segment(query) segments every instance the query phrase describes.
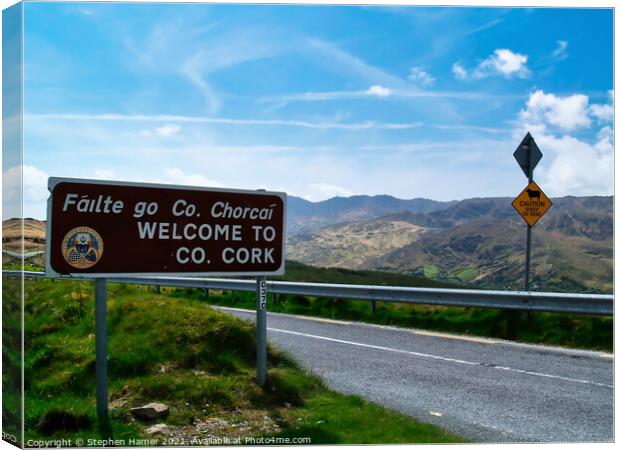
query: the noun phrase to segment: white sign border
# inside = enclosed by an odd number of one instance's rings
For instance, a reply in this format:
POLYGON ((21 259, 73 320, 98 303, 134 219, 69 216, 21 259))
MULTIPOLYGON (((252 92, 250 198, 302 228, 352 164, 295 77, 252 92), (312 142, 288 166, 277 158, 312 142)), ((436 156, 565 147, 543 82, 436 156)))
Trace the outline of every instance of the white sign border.
POLYGON ((50 193, 47 202, 46 241, 45 260, 45 273, 47 278, 78 278, 83 279, 129 277, 155 277, 164 275, 176 277, 235 276, 245 276, 249 277, 264 276, 277 276, 284 275, 286 262, 286 245, 287 193, 262 190, 252 190, 217 188, 197 186, 134 182, 73 178, 51 177, 48 180, 48 189, 50 193), (80 272, 76 273, 61 274, 52 269, 51 261, 52 200, 54 188, 62 182, 130 187, 135 187, 197 191, 239 194, 264 195, 277 196, 282 200, 283 204, 282 260, 278 270, 265 272, 183 272, 136 272, 84 273, 80 272))

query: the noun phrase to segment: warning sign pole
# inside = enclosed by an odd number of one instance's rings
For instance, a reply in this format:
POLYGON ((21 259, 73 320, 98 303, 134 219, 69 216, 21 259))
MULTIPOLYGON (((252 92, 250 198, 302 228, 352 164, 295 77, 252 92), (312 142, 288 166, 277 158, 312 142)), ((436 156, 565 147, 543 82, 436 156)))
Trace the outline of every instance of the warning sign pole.
POLYGON ((528 179, 528 185, 512 203, 513 206, 525 221, 527 226, 526 233, 525 274, 524 290, 529 291, 531 250, 531 234, 533 226, 552 205, 551 201, 547 197, 533 180, 533 173, 534 169, 542 157, 542 153, 530 133, 528 132, 513 154, 517 162, 528 179))
MULTIPOLYGON (((525 269, 525 273, 524 290, 529 292, 529 279, 530 269, 531 247, 531 235, 532 227, 528 222, 527 226, 526 237, 526 246, 525 269)), ((527 152, 527 166, 530 168, 527 176, 528 178, 528 184, 533 181, 533 175, 532 158, 531 143, 530 145, 530 151, 527 152)))
MULTIPOLYGON (((527 291, 529 290, 530 261, 531 255, 531 236, 532 226, 528 222, 527 226, 526 237, 526 244, 525 267, 525 275, 524 290, 527 291)), ((529 177, 529 182, 533 181, 532 177, 529 177)))

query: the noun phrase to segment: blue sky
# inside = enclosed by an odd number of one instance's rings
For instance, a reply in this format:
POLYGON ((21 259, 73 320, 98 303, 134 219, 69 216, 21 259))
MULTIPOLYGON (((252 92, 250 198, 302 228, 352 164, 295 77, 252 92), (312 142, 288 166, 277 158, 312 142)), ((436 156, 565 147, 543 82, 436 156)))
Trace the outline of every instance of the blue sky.
POLYGON ((64 176, 280 190, 315 201, 338 195, 389 194, 403 198, 423 197, 442 200, 492 196, 516 196, 527 182, 511 155, 527 130, 532 133, 544 155, 534 177, 549 196, 613 194, 613 19, 611 9, 539 9, 161 4, 29 3, 25 4, 25 118, 24 127, 26 215, 44 217, 45 177, 64 176))

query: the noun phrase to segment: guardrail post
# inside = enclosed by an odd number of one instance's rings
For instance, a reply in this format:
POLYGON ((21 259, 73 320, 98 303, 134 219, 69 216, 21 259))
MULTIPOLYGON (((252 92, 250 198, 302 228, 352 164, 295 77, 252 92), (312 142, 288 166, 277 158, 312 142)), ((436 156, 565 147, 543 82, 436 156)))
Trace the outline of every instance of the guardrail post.
POLYGON ((371 300, 371 313, 373 316, 376 312, 376 302, 375 300, 371 300))
POLYGON ((266 312, 267 306, 266 283, 266 279, 263 275, 256 278, 256 330, 257 352, 257 377, 258 383, 261 387, 265 386, 267 378, 267 353, 266 328, 267 316, 266 312))
POLYGON ((103 278, 97 278, 95 281, 95 335, 96 357, 96 407, 97 415, 100 425, 104 429, 109 428, 108 407, 107 345, 107 296, 106 289, 107 281, 103 278))

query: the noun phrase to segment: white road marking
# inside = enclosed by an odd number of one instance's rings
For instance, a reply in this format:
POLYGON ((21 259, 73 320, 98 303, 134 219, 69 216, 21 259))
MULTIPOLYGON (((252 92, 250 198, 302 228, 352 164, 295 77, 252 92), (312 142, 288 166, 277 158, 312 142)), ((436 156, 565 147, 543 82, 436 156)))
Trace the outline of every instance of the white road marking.
POLYGON ((340 343, 374 349, 394 352, 440 360, 445 361, 469 365, 479 365, 479 363, 472 362, 456 359, 422 353, 399 349, 355 342, 315 335, 292 331, 273 328, 268 327, 267 330, 277 332, 302 336, 317 339, 340 343))
POLYGON ((417 335, 436 337, 447 339, 453 339, 473 342, 485 344, 495 344, 499 343, 498 341, 488 338, 464 336, 462 335, 457 335, 438 332, 426 331, 420 330, 416 330, 411 332, 417 335))
MULTIPOLYGON (((338 325, 348 325, 382 329, 408 333, 425 336, 474 342, 484 344, 494 344, 559 354, 575 355, 592 358, 598 358, 608 360, 614 360, 614 355, 610 353, 588 350, 567 348, 555 346, 526 343, 510 341, 493 338, 478 337, 447 333, 423 330, 412 328, 406 328, 390 325, 385 325, 362 322, 358 322, 309 316, 304 316, 284 313, 268 312, 268 315, 283 316, 301 320, 318 322, 331 323, 338 325)), ((251 314, 255 314, 254 310, 213 305, 209 306, 219 309, 236 311, 251 314)))
POLYGON ((497 366, 451 358, 435 355, 399 349, 356 342, 299 332, 274 328, 268 327, 267 330, 280 333, 289 334, 338 343, 360 347, 393 352, 454 363, 474 366, 478 366, 541 377, 549 378, 578 383, 594 385, 613 389, 613 385, 591 381, 589 380, 577 379, 555 375, 529 371, 503 366, 497 366))

